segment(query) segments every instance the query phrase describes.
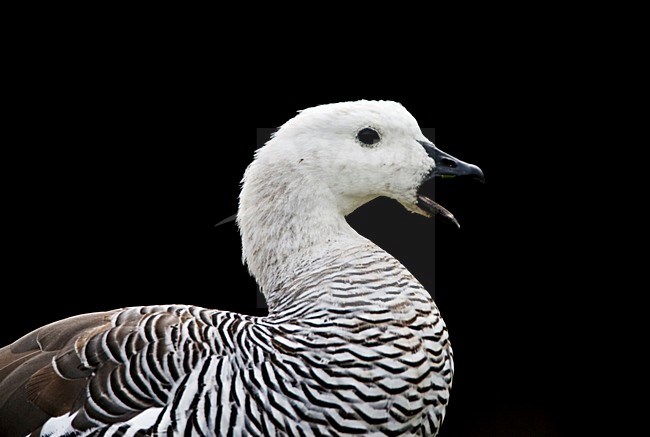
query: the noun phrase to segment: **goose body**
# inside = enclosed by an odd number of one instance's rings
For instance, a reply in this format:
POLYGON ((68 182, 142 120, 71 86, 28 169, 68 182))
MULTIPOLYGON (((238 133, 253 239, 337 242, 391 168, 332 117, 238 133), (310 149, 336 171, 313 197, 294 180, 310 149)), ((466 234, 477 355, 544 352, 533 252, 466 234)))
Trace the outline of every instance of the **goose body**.
MULTIPOLYGON (((395 258, 351 229, 343 217, 379 194, 394 198, 411 211, 426 215, 440 212, 420 204, 419 185, 442 167, 411 115, 399 103, 360 101, 321 106, 305 110, 282 127, 267 145, 259 149, 244 178, 237 220, 242 235, 243 258, 265 295, 270 315, 257 317, 184 305, 134 307, 77 316, 47 325, 0 349, 0 436, 10 436, 281 435, 436 435, 444 417, 453 377, 452 352, 445 324, 428 292, 395 258)), ((478 168, 456 161, 469 174, 480 175, 478 168)))

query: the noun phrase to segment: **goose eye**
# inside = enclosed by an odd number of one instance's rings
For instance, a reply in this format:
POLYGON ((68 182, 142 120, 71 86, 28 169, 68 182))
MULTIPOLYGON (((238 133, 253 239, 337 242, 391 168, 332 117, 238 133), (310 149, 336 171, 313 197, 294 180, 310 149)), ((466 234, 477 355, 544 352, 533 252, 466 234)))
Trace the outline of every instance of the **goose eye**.
POLYGON ((380 137, 379 133, 375 130, 371 128, 364 128, 358 132, 357 137, 360 142, 366 145, 373 145, 379 142, 381 138, 380 137))

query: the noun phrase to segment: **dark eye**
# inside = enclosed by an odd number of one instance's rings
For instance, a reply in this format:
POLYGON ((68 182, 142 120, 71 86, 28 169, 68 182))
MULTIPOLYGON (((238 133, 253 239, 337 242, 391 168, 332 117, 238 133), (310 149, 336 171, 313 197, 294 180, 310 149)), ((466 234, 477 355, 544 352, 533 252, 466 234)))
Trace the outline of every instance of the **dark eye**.
POLYGON ((358 132, 357 137, 361 143, 368 145, 372 145, 380 141, 380 137, 379 133, 375 130, 371 128, 364 128, 358 132))

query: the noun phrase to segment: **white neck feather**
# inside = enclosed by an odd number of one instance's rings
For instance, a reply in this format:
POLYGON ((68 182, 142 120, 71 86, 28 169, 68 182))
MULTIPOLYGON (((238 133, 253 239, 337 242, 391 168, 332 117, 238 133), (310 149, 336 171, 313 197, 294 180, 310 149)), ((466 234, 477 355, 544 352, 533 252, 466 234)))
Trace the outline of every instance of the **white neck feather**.
POLYGON ((293 277, 297 267, 322 255, 332 248, 342 245, 369 244, 367 240, 350 227, 344 216, 370 199, 348 199, 343 201, 332 193, 330 189, 309 171, 302 171, 299 161, 289 165, 285 159, 282 163, 270 162, 269 157, 258 151, 257 159, 250 165, 245 174, 241 193, 237 220, 242 239, 243 259, 260 286, 270 308, 275 304, 268 301, 270 293, 280 289, 284 281, 293 277))

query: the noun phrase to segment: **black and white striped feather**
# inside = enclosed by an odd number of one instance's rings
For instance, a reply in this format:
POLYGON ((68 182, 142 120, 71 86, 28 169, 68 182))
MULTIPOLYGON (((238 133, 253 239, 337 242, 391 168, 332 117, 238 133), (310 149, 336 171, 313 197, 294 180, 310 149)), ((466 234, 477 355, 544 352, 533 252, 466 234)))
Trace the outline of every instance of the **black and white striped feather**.
POLYGON ((0 436, 37 435, 112 436, 135 435, 434 435, 442 420, 453 374, 452 354, 445 326, 430 296, 400 263, 378 248, 373 252, 330 253, 331 258, 312 263, 284 285, 289 292, 268 317, 258 318, 234 313, 180 305, 136 307, 75 317, 40 328, 0 351, 0 436))

